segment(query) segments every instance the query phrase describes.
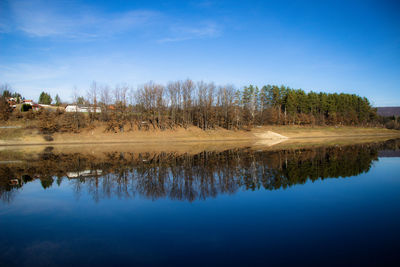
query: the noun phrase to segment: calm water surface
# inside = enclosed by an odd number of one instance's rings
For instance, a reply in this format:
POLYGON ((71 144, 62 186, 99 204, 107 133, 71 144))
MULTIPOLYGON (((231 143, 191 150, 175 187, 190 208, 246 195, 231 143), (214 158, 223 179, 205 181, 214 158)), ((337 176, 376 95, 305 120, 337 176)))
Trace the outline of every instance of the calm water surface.
POLYGON ((185 153, 164 153, 106 152, 98 155, 77 153, 55 153, 51 147, 38 154, 3 152, 0 167, 0 266, 123 266, 164 265, 179 266, 242 265, 274 266, 278 265, 353 266, 400 266, 400 140, 392 140, 387 142, 347 146, 334 146, 299 149, 264 151, 248 148, 214 152, 206 151, 197 154, 185 153))

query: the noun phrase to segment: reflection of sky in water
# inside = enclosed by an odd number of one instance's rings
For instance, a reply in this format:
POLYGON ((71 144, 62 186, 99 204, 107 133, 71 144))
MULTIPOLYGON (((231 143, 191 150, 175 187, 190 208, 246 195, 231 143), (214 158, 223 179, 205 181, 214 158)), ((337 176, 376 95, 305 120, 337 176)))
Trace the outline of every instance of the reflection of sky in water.
POLYGON ((59 187, 56 183, 44 190, 38 180, 25 184, 10 203, 0 202, 0 260, 7 265, 13 263, 25 265, 69 265, 78 261, 81 265, 158 264, 206 265, 235 264, 283 264, 366 265, 371 264, 384 265, 398 260, 400 212, 400 158, 380 158, 367 173, 363 173, 355 177, 309 181, 305 184, 271 191, 263 189, 253 191, 240 188, 235 194, 220 194, 213 198, 191 202, 159 198, 153 200, 137 195, 133 198, 119 198, 115 195, 96 202, 87 190, 81 190, 78 199, 75 193, 73 181, 64 180, 59 187))

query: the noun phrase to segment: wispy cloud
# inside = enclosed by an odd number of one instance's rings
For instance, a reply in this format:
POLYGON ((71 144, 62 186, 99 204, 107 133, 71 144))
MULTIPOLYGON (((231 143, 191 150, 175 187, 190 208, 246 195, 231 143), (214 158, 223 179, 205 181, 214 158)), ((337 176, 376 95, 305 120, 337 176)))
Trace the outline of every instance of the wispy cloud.
POLYGON ((73 2, 49 2, 41 0, 17 0, 9 2, 9 6, 12 22, 7 25, 1 26, 5 23, 0 20, 0 32, 5 30, 11 28, 32 37, 37 37, 41 38, 45 37, 84 40, 88 40, 111 36, 141 30, 149 37, 149 33, 160 43, 184 41, 194 39, 214 38, 220 35, 221 29, 215 21, 199 21, 189 22, 176 18, 155 10, 147 10, 143 9, 135 10, 129 10, 117 13, 103 12, 93 7, 79 5, 73 2), (164 34, 164 38, 159 38, 164 34))
POLYGON ((75 38, 93 38, 106 36, 125 32, 143 26, 156 20, 162 15, 159 12, 147 10, 134 10, 118 13, 102 13, 88 7, 82 8, 69 3, 55 4, 38 0, 28 1, 22 0, 20 1, 13 1, 10 6, 16 29, 25 33, 33 37, 52 37, 75 38))
POLYGON ((0 81, 7 81, 19 92, 29 98, 36 98, 39 92, 45 89, 52 94, 58 93, 63 99, 68 99, 73 85, 84 88, 93 80, 110 84, 120 82, 126 82, 134 84, 145 82, 154 78, 154 72, 163 73, 159 79, 170 79, 166 73, 173 73, 163 67, 163 58, 153 58, 152 54, 157 47, 164 49, 162 43, 166 43, 213 38, 219 37, 222 33, 222 26, 217 19, 205 16, 190 16, 186 13, 181 15, 169 14, 166 10, 162 12, 148 9, 128 9, 118 12, 108 10, 103 6, 88 6, 84 4, 72 1, 13 0, 7 1, 0 1, 0 16, 0 35, 3 28, 12 35, 9 42, 15 42, 15 54, 0 54, 1 61, 0 66, 0 81), (105 45, 99 40, 113 39, 105 45), (5 20, 1 13, 8 15, 5 20), (64 45, 64 41, 68 41, 68 45, 64 45), (148 58, 155 59, 150 62, 148 58), (96 41, 100 46, 95 45, 96 41))
POLYGON ((176 42, 194 39, 213 38, 219 36, 221 30, 216 23, 212 22, 206 22, 208 23, 203 23, 196 26, 190 26, 192 27, 185 26, 175 25, 170 28, 170 36, 159 40, 157 41, 161 43, 172 42, 176 42))

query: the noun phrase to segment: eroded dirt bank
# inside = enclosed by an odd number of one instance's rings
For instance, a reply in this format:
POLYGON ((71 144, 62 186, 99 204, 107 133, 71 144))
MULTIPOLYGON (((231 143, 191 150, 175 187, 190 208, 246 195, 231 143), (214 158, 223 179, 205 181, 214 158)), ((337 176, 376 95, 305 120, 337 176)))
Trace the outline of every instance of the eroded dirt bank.
POLYGON ((0 146, 43 145, 82 144, 110 144, 131 143, 160 146, 179 146, 178 143, 207 143, 211 144, 216 143, 249 144, 258 143, 270 146, 285 142, 286 143, 300 143, 325 142, 325 139, 348 138, 356 139, 393 138, 400 137, 400 131, 377 128, 343 127, 307 127, 285 126, 266 126, 264 127, 257 127, 249 131, 230 131, 222 129, 207 131, 194 127, 183 129, 160 131, 141 131, 118 133, 113 133, 105 132, 103 128, 99 127, 92 130, 84 130, 80 133, 58 133, 51 135, 45 135, 41 134, 36 131, 27 129, 2 129, 0 136, 0 146))

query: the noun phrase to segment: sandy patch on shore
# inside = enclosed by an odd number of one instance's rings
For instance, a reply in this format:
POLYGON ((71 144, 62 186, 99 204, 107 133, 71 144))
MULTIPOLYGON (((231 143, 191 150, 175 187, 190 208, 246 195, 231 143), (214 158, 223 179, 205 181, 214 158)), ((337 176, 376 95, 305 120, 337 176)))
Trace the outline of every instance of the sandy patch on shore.
POLYGON ((265 131, 267 132, 258 133, 254 133, 255 136, 260 139, 287 139, 289 138, 285 136, 277 133, 275 132, 269 131, 265 131))

